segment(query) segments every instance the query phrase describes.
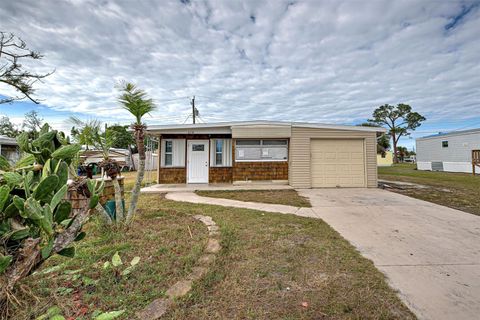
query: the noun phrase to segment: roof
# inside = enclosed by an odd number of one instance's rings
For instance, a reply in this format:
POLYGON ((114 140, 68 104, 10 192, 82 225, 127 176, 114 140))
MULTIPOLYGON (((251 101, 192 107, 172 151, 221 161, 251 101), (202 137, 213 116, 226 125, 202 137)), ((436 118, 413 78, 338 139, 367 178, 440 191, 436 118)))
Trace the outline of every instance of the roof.
POLYGON ((9 145, 18 145, 16 141, 16 139, 1 135, 0 136, 0 144, 9 145))
POLYGON ((452 136, 463 135, 471 134, 480 133, 480 128, 476 128, 476 129, 463 130, 447 132, 441 132, 437 134, 425 136, 423 137, 417 138, 417 140, 428 139, 429 139, 452 136))
POLYGON ((379 127, 370 127, 347 125, 325 124, 319 123, 297 122, 273 121, 266 121, 261 120, 257 121, 241 121, 225 122, 209 123, 187 124, 154 125, 147 126, 147 132, 152 132, 156 131, 169 130, 210 129, 229 129, 236 126, 285 126, 294 127, 317 128, 322 129, 345 130, 356 131, 379 132, 385 132, 386 129, 379 127))

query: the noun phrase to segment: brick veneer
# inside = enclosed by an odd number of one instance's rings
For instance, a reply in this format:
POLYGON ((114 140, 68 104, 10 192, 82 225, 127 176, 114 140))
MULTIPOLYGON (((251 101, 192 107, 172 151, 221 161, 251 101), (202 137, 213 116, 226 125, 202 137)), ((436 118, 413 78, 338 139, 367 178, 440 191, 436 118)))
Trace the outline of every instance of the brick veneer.
POLYGON ((159 182, 157 183, 164 184, 177 184, 186 183, 186 168, 160 168, 159 173, 159 182))
POLYGON ((233 181, 257 180, 288 180, 288 161, 280 161, 278 162, 235 162, 234 166, 233 175, 233 181))
POLYGON ((232 176, 233 172, 233 168, 231 167, 210 167, 209 170, 209 183, 231 183, 233 178, 232 176))
MULTIPOLYGON (((288 161, 260 162, 235 162, 235 139, 232 140, 232 157, 233 167, 209 167, 209 183, 230 183, 234 181, 239 181, 254 180, 258 181, 263 180, 288 180, 288 161)), ((158 183, 171 184, 182 183, 186 183, 186 168, 159 168, 158 183)), ((200 138, 197 136, 172 136, 171 138, 200 138)), ((205 136, 206 137, 201 137, 206 139, 214 137, 205 136)))

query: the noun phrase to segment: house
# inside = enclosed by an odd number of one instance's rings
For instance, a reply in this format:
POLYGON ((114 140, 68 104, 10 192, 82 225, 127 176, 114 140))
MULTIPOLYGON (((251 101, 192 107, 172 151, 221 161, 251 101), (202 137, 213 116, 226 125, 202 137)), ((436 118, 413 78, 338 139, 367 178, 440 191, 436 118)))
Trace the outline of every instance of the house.
POLYGON ((231 122, 200 124, 166 125, 153 125, 148 127, 147 133, 160 140, 159 161, 157 172, 157 182, 161 184, 200 183, 242 183, 263 182, 288 184, 296 188, 329 187, 377 187, 376 132, 385 130, 381 128, 289 122, 253 121, 251 122, 231 122))
POLYGON ((393 164, 393 152, 391 151, 385 151, 382 153, 377 153, 377 166, 382 167, 388 166, 392 166, 393 164))
POLYGON ((480 128, 471 130, 457 131, 446 133, 441 133, 434 135, 424 137, 416 139, 416 157, 418 170, 425 170, 472 173, 472 150, 476 150, 480 149, 480 128))
POLYGON ((5 157, 9 162, 13 164, 15 162, 20 159, 20 152, 18 148, 18 145, 15 139, 6 136, 0 135, 0 152, 1 156, 5 157))
MULTIPOLYGON (((115 148, 111 148, 108 155, 110 159, 116 160, 121 167, 130 167, 132 163, 129 150, 125 149, 115 148)), ((102 150, 90 149, 88 150, 82 150, 80 157, 81 163, 84 165, 94 164, 96 165, 103 161, 104 156, 102 150)))

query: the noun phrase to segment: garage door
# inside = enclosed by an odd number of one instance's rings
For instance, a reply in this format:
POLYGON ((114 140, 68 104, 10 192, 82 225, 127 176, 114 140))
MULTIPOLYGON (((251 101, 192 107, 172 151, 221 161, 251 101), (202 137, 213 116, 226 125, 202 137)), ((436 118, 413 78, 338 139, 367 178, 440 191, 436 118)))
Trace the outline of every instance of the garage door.
POLYGON ((365 160, 364 141, 360 139, 316 139, 311 141, 311 175, 312 187, 365 187, 365 160))

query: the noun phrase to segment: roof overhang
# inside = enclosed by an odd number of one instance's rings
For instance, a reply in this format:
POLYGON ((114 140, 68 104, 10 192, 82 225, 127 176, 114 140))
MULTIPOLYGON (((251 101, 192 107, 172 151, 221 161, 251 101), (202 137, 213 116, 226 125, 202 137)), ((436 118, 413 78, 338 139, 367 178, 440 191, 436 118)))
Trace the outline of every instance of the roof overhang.
POLYGON ((347 125, 324 124, 318 123, 296 122, 263 121, 262 121, 240 121, 236 122, 224 122, 212 123, 190 124, 158 125, 151 125, 147 127, 147 133, 151 135, 174 134, 232 134, 232 127, 242 128, 242 127, 254 129, 260 127, 298 127, 324 129, 352 131, 373 132, 386 132, 386 128, 376 127, 370 127, 347 125))

